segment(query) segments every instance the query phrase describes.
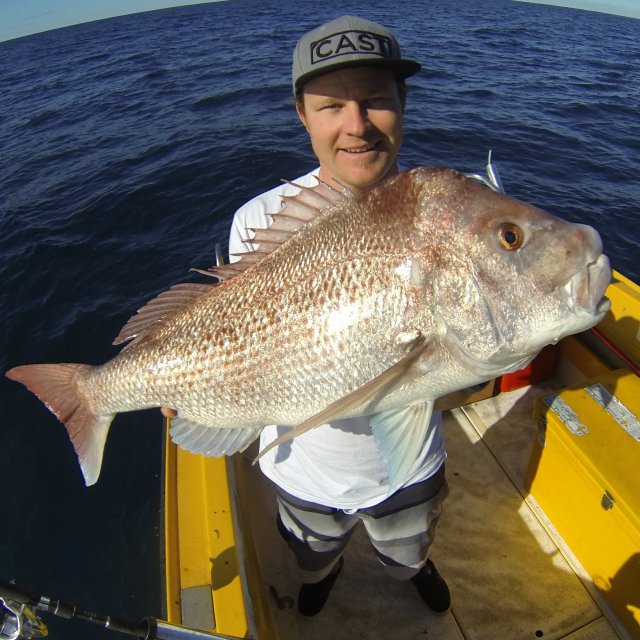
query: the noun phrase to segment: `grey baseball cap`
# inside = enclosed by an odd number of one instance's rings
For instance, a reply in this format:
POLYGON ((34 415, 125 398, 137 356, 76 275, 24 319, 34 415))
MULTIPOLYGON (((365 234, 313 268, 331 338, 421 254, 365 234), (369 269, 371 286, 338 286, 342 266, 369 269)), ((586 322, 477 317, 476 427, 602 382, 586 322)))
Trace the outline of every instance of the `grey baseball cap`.
POLYGON ((352 16, 345 15, 326 23, 302 36, 298 41, 293 56, 292 77, 294 94, 303 83, 319 75, 345 67, 362 66, 378 66, 391 69, 398 77, 405 78, 414 74, 422 67, 418 62, 402 58, 399 44, 393 33, 384 26, 368 20, 352 16))

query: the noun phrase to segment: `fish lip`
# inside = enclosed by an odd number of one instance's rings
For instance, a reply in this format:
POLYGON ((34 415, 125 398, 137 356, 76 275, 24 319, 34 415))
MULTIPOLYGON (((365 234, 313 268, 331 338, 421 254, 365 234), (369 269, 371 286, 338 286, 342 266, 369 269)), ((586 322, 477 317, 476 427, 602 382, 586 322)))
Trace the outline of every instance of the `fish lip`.
POLYGON ((596 259, 588 263, 582 268, 573 274, 563 287, 563 293, 568 306, 574 311, 584 311, 595 316, 604 316, 610 307, 610 302, 605 296, 605 292, 611 280, 612 274, 609 261, 606 255, 600 254, 596 259))

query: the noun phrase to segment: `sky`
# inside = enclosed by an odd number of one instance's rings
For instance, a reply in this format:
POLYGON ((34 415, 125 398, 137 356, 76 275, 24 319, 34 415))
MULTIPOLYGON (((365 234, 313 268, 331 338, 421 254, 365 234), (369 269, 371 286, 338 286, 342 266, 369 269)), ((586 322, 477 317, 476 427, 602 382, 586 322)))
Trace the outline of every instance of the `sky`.
POLYGON ((0 41, 11 39, 66 26, 129 14, 177 6, 200 4, 213 0, 0 0, 0 41))
POLYGON ((534 2, 544 4, 602 12, 636 18, 640 18, 640 0, 521 0, 519 1, 534 2))
MULTIPOLYGON (((177 6, 204 3, 212 0, 0 0, 0 41, 7 40, 65 26, 128 14, 177 6)), ((523 0, 597 11, 640 18, 640 0, 523 0)))

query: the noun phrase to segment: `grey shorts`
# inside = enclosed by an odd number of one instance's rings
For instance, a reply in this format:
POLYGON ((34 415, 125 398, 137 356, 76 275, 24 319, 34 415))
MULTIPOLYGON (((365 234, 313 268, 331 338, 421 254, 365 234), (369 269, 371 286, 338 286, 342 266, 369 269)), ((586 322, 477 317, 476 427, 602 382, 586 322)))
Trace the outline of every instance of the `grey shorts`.
POLYGON ((392 575, 401 579, 409 579, 426 563, 444 500, 448 493, 443 464, 434 475, 423 481, 402 489, 375 506, 349 512, 305 501, 291 495, 276 487, 280 521, 279 528, 296 557, 299 567, 306 572, 322 572, 331 567, 344 550, 358 522, 362 522, 379 559, 392 575))

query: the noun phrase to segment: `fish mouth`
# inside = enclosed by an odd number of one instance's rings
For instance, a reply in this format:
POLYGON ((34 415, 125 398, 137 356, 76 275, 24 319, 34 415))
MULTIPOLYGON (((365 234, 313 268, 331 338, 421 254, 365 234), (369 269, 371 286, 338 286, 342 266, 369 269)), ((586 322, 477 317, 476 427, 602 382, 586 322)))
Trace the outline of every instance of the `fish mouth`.
POLYGON ((610 308, 610 302, 604 295, 611 280, 612 274, 608 257, 601 253, 596 260, 587 264, 573 275, 563 288, 565 299, 569 307, 574 311, 582 310, 592 315, 603 317, 610 308))
POLYGON ((557 287, 561 297, 558 302, 567 306, 556 322, 550 321, 551 327, 540 331, 535 340, 530 332, 525 333, 519 340, 510 344, 502 334, 499 323, 494 318, 493 323, 496 328, 496 343, 502 345, 488 358, 475 355, 462 339, 450 329, 443 317, 435 316, 439 335, 443 345, 457 362, 484 379, 521 369, 547 344, 554 344, 567 335, 585 330, 599 323, 610 309, 610 302, 604 295, 611 280, 611 270, 608 258, 603 254, 599 254, 597 258, 586 264, 572 275, 566 283, 557 287))

